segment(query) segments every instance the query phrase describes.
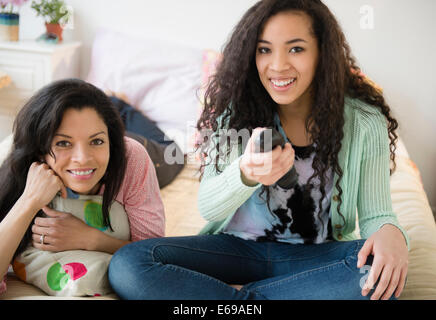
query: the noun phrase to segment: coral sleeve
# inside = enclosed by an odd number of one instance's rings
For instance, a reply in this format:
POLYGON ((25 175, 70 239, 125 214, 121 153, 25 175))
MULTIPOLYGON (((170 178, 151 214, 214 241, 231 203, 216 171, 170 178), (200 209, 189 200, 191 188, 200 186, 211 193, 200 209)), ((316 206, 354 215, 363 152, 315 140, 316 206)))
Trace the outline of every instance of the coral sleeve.
POLYGON ((132 242, 149 238, 160 237, 164 236, 165 230, 165 221, 164 208, 160 193, 159 186, 154 166, 145 148, 136 141, 127 137, 125 138, 126 146, 127 166, 125 176, 120 190, 116 198, 117 201, 123 204, 129 220, 131 237, 132 242))

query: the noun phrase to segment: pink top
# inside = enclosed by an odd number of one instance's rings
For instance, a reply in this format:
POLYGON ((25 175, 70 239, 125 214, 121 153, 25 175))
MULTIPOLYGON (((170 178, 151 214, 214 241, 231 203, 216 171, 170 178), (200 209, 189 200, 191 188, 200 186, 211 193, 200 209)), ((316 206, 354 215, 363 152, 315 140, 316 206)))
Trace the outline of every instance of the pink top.
MULTIPOLYGON (((130 226, 131 241, 135 241, 164 236, 165 228, 164 206, 160 195, 160 191, 158 182, 153 163, 145 149, 140 143, 130 138, 125 137, 127 164, 125 176, 121 188, 115 200, 122 204, 127 214, 130 226)), ((6 275, 0 284, 0 294, 6 291, 6 275)), ((99 194, 103 195, 104 185, 99 194)))

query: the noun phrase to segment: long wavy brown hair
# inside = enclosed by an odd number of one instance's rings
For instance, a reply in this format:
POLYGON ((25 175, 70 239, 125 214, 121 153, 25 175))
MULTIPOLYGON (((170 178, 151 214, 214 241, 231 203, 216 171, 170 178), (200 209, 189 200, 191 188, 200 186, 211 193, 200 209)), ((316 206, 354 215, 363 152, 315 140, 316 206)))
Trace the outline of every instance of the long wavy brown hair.
MULTIPOLYGON (((197 129, 201 131, 205 129, 215 132, 219 129, 232 129, 239 130, 246 128, 251 133, 254 128, 274 126, 274 114, 277 110, 277 106, 261 83, 256 66, 255 57, 258 39, 263 27, 270 17, 284 11, 294 10, 306 13, 312 20, 312 31, 317 39, 320 57, 313 81, 313 107, 306 121, 306 129, 315 145, 315 155, 312 166, 315 172, 309 180, 319 176, 321 197, 319 205, 322 212, 321 200, 325 197, 326 172, 330 167, 338 176, 337 185, 339 200, 338 210, 345 224, 345 219, 340 211, 343 191, 340 186, 343 172, 338 162, 338 155, 343 137, 344 115, 344 101, 346 95, 359 99, 379 109, 386 118, 390 144, 390 155, 393 165, 391 173, 395 170, 395 154, 398 122, 393 118, 381 91, 368 82, 357 65, 354 57, 338 22, 327 6, 319 0, 264 0, 258 2, 248 10, 234 29, 223 51, 223 57, 214 76, 211 78, 204 97, 204 110, 197 124, 197 129)), ((206 138, 198 144, 203 155, 209 150, 211 139, 206 138)), ((216 171, 220 172, 217 158, 223 154, 216 145, 217 151, 215 162, 216 171)), ((231 144, 227 144, 227 156, 230 152, 231 144)), ((268 192, 267 203, 269 199, 268 187, 262 186, 268 192)), ((208 164, 203 163, 201 169, 208 164)))

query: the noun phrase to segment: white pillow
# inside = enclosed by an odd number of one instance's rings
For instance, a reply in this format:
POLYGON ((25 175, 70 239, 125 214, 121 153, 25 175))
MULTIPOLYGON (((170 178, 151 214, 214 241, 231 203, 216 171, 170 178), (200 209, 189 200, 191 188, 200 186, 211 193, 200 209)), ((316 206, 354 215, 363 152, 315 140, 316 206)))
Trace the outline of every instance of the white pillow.
POLYGON ((192 134, 198 114, 199 99, 197 97, 197 91, 201 85, 201 77, 203 57, 203 50, 155 39, 137 38, 109 30, 101 30, 97 33, 93 46, 90 70, 87 80, 101 89, 124 93, 132 104, 152 120, 156 122, 157 126, 170 138, 175 140, 186 154, 186 144, 192 134))

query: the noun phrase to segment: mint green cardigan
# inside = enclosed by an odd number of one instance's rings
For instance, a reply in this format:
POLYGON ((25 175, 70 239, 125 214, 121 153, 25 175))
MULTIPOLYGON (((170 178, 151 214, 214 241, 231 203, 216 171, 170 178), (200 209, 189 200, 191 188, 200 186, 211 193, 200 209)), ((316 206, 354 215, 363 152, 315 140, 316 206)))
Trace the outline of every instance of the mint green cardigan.
MULTIPOLYGON (((330 210, 334 239, 340 241, 347 241, 357 239, 356 228, 356 209, 361 238, 366 239, 386 224, 391 224, 399 228, 404 236, 407 246, 410 250, 409 239, 405 230, 400 226, 392 207, 390 188, 390 159, 389 142, 386 119, 379 110, 359 100, 346 97, 344 109, 345 120, 344 125, 344 136, 338 158, 343 174, 340 184, 343 192, 342 197, 341 213, 345 218, 345 225, 338 211, 338 191, 336 187, 337 174, 334 175, 334 179, 330 210)), ((242 182, 239 164, 243 152, 241 144, 234 144, 231 149, 229 156, 219 161, 218 165, 222 172, 218 175, 214 165, 216 150, 210 151, 199 188, 198 201, 198 208, 200 213, 208 222, 199 234, 216 234, 223 230, 230 221, 236 211, 261 185, 247 186, 242 182)))

